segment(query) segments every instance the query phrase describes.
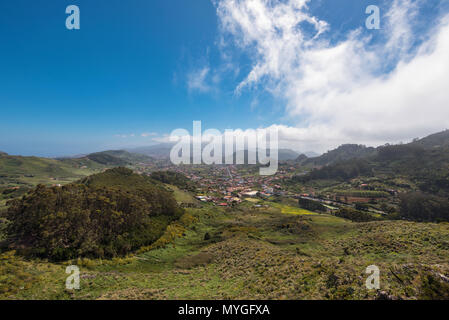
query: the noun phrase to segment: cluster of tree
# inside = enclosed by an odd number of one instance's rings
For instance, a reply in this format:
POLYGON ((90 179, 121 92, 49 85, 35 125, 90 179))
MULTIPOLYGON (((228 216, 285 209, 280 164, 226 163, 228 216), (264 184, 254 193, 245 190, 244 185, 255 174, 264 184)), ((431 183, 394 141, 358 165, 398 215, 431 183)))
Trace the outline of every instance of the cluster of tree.
POLYGON ((335 214, 337 216, 343 218, 348 219, 354 222, 366 222, 378 220, 378 219, 368 212, 360 211, 350 208, 346 207, 338 210, 335 214))
POLYGON ((372 176, 373 172, 372 165, 367 161, 363 159, 354 159, 346 161, 337 163, 324 167, 320 169, 315 169, 307 174, 303 176, 297 176, 292 178, 293 180, 301 182, 307 182, 313 180, 327 179, 334 180, 341 180, 346 181, 354 178, 360 176, 372 176))
POLYGON ((6 230, 9 244, 12 248, 17 249, 26 254, 58 260, 70 259, 80 257, 112 257, 124 255, 143 246, 151 244, 161 236, 170 222, 180 217, 183 213, 183 209, 179 208, 171 193, 156 185, 148 178, 134 174, 130 169, 116 168, 87 178, 79 182, 60 187, 47 187, 40 185, 22 198, 10 201, 5 215, 9 223, 6 230))
POLYGON ((150 157, 142 154, 132 153, 122 150, 111 150, 90 154, 85 157, 92 161, 105 165, 111 165, 115 166, 139 163, 142 162, 151 162, 153 159, 150 157))
POLYGON ((185 190, 191 191, 195 191, 196 189, 195 185, 187 178, 184 174, 172 171, 156 171, 151 174, 150 177, 155 180, 160 181, 160 182, 173 185, 185 190))
POLYGON ((378 155, 377 155, 380 160, 384 160, 390 161, 407 158, 418 158, 425 154, 425 149, 419 145, 409 144, 404 145, 391 145, 383 146, 378 148, 378 155))
POLYGON ((333 150, 329 151, 318 157, 306 159, 305 163, 308 163, 316 165, 328 165, 352 159, 358 159, 367 157, 376 153, 376 149, 371 147, 367 147, 363 145, 351 144, 344 144, 333 150))
POLYGON ((351 190, 334 190, 334 193, 338 196, 358 197, 363 198, 384 198, 389 196, 389 193, 382 191, 362 190, 355 190, 349 189, 351 190))
POLYGON ((116 166, 122 166, 127 165, 130 163, 129 162, 125 160, 105 152, 100 152, 98 153, 94 153, 90 154, 85 158, 87 158, 92 161, 96 162, 103 165, 116 166))
POLYGON ((416 221, 437 221, 435 222, 444 221, 449 221, 449 199, 419 192, 411 192, 401 196, 400 215, 403 218, 416 221))
POLYGON ((300 207, 306 210, 312 211, 315 212, 325 212, 328 210, 327 209, 324 205, 319 202, 309 199, 303 198, 299 198, 298 203, 300 207))
POLYGON ((377 165, 376 171, 380 174, 401 175, 407 177, 417 185, 421 191, 434 194, 449 195, 449 168, 446 163, 449 163, 449 151, 448 147, 431 146, 424 145, 425 139, 419 141, 404 145, 385 146, 378 148, 378 156, 371 160, 377 165))

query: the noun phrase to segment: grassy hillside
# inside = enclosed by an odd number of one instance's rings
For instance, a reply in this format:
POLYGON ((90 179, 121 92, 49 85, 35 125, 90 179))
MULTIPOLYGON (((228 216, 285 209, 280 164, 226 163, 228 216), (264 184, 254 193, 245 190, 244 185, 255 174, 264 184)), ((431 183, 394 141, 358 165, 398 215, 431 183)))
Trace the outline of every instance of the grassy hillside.
POLYGON ((50 188, 40 185, 20 199, 12 200, 3 216, 9 223, 6 229, 7 237, 3 247, 16 250, 27 257, 44 257, 56 261, 78 257, 97 257, 101 258, 123 256, 143 246, 149 245, 158 239, 171 221, 177 220, 184 212, 179 208, 171 192, 149 178, 135 174, 128 168, 115 168, 68 185, 50 188))
POLYGON ((105 167, 95 162, 85 159, 66 159, 62 160, 34 157, 11 156, 4 154, 0 156, 0 212, 5 208, 6 201, 23 195, 32 188, 39 184, 48 185, 65 185, 81 178, 103 170, 105 167))
POLYGON ((136 255, 127 258, 108 260, 91 260, 83 259, 54 264, 39 260, 28 261, 9 253, 4 253, 0 256, 1 264, 0 298, 5 299, 255 299, 361 299, 394 298, 408 299, 447 298, 449 288, 441 276, 449 274, 449 261, 448 224, 428 224, 398 221, 355 223, 333 216, 296 212, 291 212, 289 207, 278 205, 255 209, 251 203, 245 202, 236 208, 224 210, 208 206, 198 209, 189 209, 180 221, 174 222, 157 243, 136 255), (81 290, 73 291, 65 290, 65 266, 76 263, 81 269, 81 290), (366 267, 373 264, 381 269, 381 292, 365 289, 366 267))
POLYGON ((93 173, 104 167, 88 161, 61 161, 53 159, 34 157, 8 156, 0 156, 0 187, 30 186, 34 186, 40 183, 45 184, 54 184, 70 182, 93 173))
POLYGON ((112 151, 107 151, 95 153, 90 154, 85 157, 90 160, 98 163, 103 165, 114 166, 123 166, 138 163, 144 162, 148 162, 153 161, 151 157, 141 154, 132 153, 122 150, 110 150, 112 151))
POLYGON ((347 160, 352 159, 359 159, 371 156, 376 153, 376 149, 371 147, 367 147, 362 145, 351 144, 347 144, 341 146, 322 155, 318 157, 310 158, 304 161, 305 164, 320 166, 328 165, 347 160))

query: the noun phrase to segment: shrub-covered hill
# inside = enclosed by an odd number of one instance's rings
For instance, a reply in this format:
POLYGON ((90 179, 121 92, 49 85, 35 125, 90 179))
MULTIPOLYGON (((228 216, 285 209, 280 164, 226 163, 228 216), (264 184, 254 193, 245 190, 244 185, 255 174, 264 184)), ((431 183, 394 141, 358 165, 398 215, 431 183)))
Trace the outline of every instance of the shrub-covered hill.
POLYGON ((61 260, 82 257, 110 257, 121 256, 157 240, 164 232, 168 224, 182 215, 183 209, 179 208, 172 194, 164 189, 160 184, 146 177, 140 176, 125 168, 115 168, 62 187, 54 187, 50 188, 40 185, 23 197, 10 202, 5 216, 10 222, 7 228, 7 241, 9 246, 27 255, 45 257, 55 260, 61 260))
POLYGON ((122 150, 109 150, 111 151, 106 151, 89 154, 85 158, 103 165, 114 166, 123 166, 136 163, 143 162, 150 162, 154 159, 148 156, 140 154, 132 153, 122 150))
POLYGON ((191 191, 195 191, 196 187, 194 183, 188 178, 185 175, 181 173, 170 171, 156 171, 151 174, 151 178, 161 182, 164 183, 173 185, 185 190, 191 191))

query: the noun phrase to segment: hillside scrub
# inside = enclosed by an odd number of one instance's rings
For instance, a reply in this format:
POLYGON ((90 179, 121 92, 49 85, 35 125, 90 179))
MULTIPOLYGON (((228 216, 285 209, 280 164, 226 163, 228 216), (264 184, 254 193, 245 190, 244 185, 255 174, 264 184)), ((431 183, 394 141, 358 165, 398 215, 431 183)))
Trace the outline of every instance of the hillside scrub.
POLYGON ((65 260, 80 257, 89 257, 108 258, 125 255, 132 251, 155 242, 163 233, 170 222, 179 218, 184 212, 177 204, 171 193, 152 183, 150 179, 140 176, 125 168, 117 168, 87 178, 79 182, 60 187, 47 187, 40 185, 23 197, 9 202, 6 217, 10 223, 6 229, 9 246, 24 254, 58 260, 65 260))
POLYGON ((354 222, 366 222, 379 220, 369 213, 363 211, 359 211, 351 208, 342 208, 338 211, 337 211, 335 215, 342 218, 348 219, 354 222))
POLYGON ((416 221, 422 221, 426 222, 431 221, 449 221, 449 201, 444 198, 431 195, 420 192, 412 192, 401 196, 400 214, 403 218, 416 221))
POLYGON ((196 187, 184 174, 172 171, 156 171, 151 174, 150 177, 155 180, 159 181, 163 183, 173 185, 178 187, 184 190, 192 191, 192 192, 196 190, 196 187))
POLYGON ((320 212, 325 212, 328 210, 327 209, 324 205, 319 202, 308 199, 302 198, 301 197, 298 201, 299 206, 304 209, 306 210, 320 212))

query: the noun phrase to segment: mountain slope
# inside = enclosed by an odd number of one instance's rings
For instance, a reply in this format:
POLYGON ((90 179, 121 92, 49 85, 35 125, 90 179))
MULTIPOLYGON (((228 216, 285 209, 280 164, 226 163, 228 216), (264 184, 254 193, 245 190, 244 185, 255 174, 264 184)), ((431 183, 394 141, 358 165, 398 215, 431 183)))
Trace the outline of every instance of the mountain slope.
POLYGON ((375 154, 376 149, 371 147, 367 147, 363 145, 349 144, 345 144, 318 157, 310 158, 304 163, 308 164, 312 164, 318 166, 322 166, 327 165, 346 160, 353 159, 364 158, 375 154))
POLYGON ((391 145, 382 146, 375 149, 361 146, 343 146, 324 155, 318 159, 308 159, 324 165, 321 169, 313 171, 298 180, 307 181, 318 179, 342 179, 347 180, 359 176, 369 176, 373 175, 384 181, 390 179, 406 179, 410 185, 414 185, 422 191, 443 196, 449 195, 449 146, 449 131, 444 131, 407 144, 391 145), (349 149, 353 152, 340 152, 349 149), (344 156, 353 158, 344 160, 344 156))
POLYGON ((163 143, 163 144, 154 145, 152 146, 135 148, 131 149, 127 149, 126 151, 136 154, 139 154, 148 156, 157 159, 169 159, 171 150, 174 145, 174 144, 167 143, 163 143))
POLYGON ((93 173, 95 169, 99 169, 99 165, 91 162, 86 161, 85 163, 77 161, 62 161, 53 159, 34 157, 28 157, 4 155, 0 157, 0 186, 17 185, 35 185, 39 183, 48 183, 52 180, 74 180, 93 173))
POLYGON ((446 130, 441 132, 430 135, 421 139, 415 141, 410 144, 414 145, 421 146, 426 149, 436 148, 441 147, 449 147, 449 130, 446 130))
MULTIPOLYGON (((153 146, 136 148, 132 149, 128 149, 127 151, 131 152, 145 155, 150 156, 157 159, 169 159, 171 150, 174 144, 165 143, 167 144, 160 144, 153 146)), ((278 149, 278 161, 295 160, 299 155, 299 153, 289 149, 278 149)), ((249 151, 245 150, 245 155, 247 155, 249 151)), ((224 145, 223 147, 222 153, 224 156, 224 145)), ((203 144, 203 148, 208 144, 203 144)))
POLYGON ((172 194, 150 178, 138 175, 125 168, 115 168, 62 187, 47 187, 39 185, 26 196, 11 202, 5 215, 10 223, 7 228, 7 242, 11 249, 16 249, 26 255, 50 258, 54 260, 64 260, 82 257, 111 257, 122 256, 143 246, 151 244, 162 235, 169 223, 179 218, 185 211, 178 206, 172 194))
POLYGON ((144 162, 151 162, 152 158, 148 156, 141 154, 132 153, 122 150, 110 150, 101 152, 93 153, 86 156, 87 159, 94 161, 103 165, 122 166, 144 162))
POLYGON ((292 150, 288 149, 279 149, 278 152, 278 159, 279 161, 294 160, 298 158, 301 155, 296 152, 292 150))

